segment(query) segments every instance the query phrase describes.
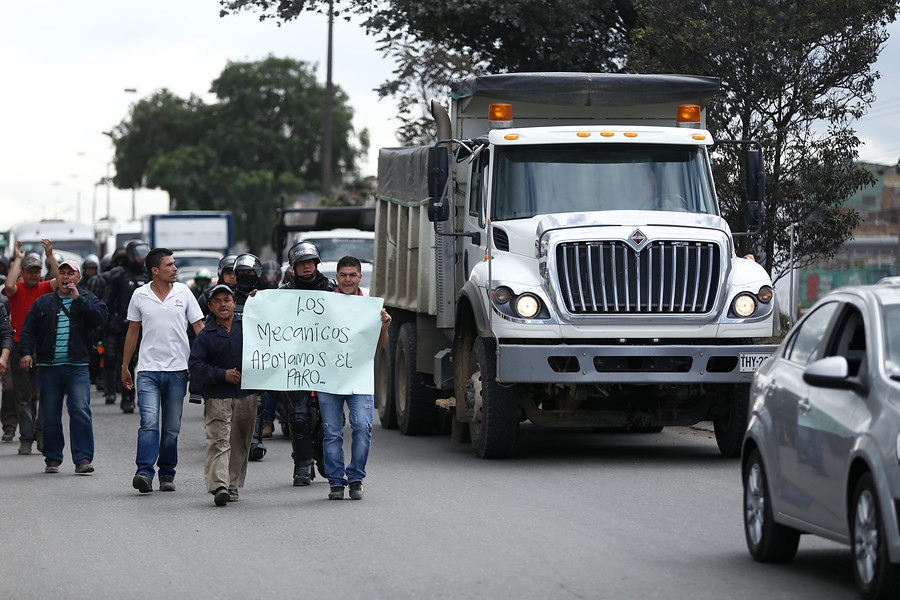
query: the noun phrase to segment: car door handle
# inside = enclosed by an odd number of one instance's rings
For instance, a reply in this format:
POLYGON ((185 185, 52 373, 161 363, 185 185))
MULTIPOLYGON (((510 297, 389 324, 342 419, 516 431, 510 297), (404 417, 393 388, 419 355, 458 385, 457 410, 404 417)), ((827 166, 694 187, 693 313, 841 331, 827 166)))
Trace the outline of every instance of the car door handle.
POLYGON ((805 399, 798 401, 798 407, 802 413, 807 414, 811 408, 811 405, 808 399, 805 399))

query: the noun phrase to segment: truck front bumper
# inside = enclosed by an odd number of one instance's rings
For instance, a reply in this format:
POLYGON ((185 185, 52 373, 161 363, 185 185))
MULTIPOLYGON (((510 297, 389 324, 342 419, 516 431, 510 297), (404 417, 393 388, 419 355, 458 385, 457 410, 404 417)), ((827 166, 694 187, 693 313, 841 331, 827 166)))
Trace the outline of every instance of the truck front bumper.
POLYGON ((777 349, 776 345, 657 345, 652 346, 626 345, 531 345, 499 344, 498 349, 497 379, 504 383, 627 384, 689 384, 712 383, 749 383, 757 367, 777 349))

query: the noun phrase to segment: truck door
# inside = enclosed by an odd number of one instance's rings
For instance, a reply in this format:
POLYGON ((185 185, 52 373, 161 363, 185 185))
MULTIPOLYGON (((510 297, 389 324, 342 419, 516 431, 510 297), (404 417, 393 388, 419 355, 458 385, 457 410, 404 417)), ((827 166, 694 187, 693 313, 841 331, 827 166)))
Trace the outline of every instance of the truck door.
POLYGON ((487 210, 489 194, 488 179, 489 152, 486 147, 481 147, 480 151, 472 160, 466 202, 466 214, 464 220, 464 232, 481 232, 479 243, 474 245, 472 238, 464 236, 462 247, 463 281, 468 279, 473 267, 483 260, 488 241, 486 237, 487 223, 487 210))

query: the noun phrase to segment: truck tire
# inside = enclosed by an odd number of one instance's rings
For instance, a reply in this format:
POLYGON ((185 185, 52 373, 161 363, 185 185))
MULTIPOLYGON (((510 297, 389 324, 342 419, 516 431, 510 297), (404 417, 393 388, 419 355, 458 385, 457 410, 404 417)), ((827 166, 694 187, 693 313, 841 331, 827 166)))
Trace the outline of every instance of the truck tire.
POLYGON ((400 327, 395 356, 394 367, 395 399, 398 428, 403 435, 418 435, 430 433, 436 424, 436 393, 422 383, 421 375, 417 370, 416 354, 417 348, 416 327, 415 323, 405 323, 400 327))
POLYGON ((713 422, 717 445, 722 455, 731 458, 740 457, 744 437, 749 419, 749 400, 750 384, 735 384, 727 415, 714 417, 713 422))
POLYGON ((377 351, 375 365, 375 403, 380 423, 384 429, 397 429, 398 425, 396 411, 394 373, 394 357, 395 357, 400 324, 392 322, 389 328, 389 334, 388 343, 386 347, 377 351))
POLYGON ((474 408, 469 427, 472 446, 479 458, 505 458, 514 454, 518 429, 518 409, 514 388, 503 386, 496 382, 496 358, 493 339, 478 337, 475 341, 469 364, 469 376, 466 387, 467 405, 474 408))

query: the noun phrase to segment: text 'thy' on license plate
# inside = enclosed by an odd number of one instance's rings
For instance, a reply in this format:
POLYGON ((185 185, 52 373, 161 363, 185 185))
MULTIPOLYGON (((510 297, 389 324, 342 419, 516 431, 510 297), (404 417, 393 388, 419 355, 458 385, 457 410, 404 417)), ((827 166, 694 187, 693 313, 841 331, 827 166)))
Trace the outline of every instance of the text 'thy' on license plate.
POLYGON ((769 353, 739 353, 739 362, 740 372, 754 372, 767 360, 773 355, 769 353))

